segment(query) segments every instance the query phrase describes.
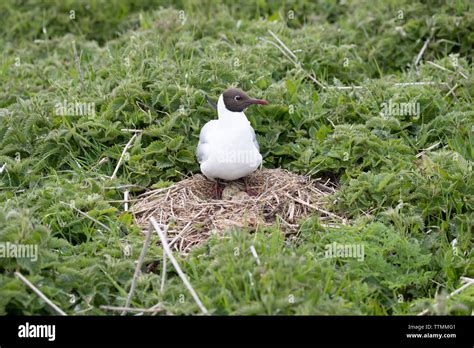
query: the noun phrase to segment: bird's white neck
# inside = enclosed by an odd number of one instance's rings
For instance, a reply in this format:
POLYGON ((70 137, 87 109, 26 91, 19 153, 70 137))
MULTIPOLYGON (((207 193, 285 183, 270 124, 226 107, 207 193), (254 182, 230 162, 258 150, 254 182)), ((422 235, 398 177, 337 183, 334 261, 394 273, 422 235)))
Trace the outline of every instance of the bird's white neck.
POLYGON ((245 112, 234 112, 227 109, 224 103, 223 96, 221 93, 217 104, 218 118, 220 122, 221 120, 223 124, 229 125, 233 125, 241 123, 249 123, 248 119, 247 118, 244 113, 245 112))

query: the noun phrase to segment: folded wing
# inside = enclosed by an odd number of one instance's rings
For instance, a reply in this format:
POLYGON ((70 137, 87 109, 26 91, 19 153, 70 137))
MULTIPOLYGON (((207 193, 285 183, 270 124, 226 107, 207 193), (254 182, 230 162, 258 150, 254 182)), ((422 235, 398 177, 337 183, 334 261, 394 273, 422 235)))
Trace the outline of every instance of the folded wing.
POLYGON ((210 152, 210 146, 209 141, 210 135, 214 130, 216 126, 216 120, 212 120, 208 122, 207 122, 201 130, 199 141, 196 153, 197 159, 200 164, 204 162, 208 159, 210 152))
POLYGON ((250 127, 251 131, 251 134, 252 140, 254 144, 258 151, 260 151, 259 143, 258 142, 256 136, 255 129, 254 131, 253 127, 250 127))

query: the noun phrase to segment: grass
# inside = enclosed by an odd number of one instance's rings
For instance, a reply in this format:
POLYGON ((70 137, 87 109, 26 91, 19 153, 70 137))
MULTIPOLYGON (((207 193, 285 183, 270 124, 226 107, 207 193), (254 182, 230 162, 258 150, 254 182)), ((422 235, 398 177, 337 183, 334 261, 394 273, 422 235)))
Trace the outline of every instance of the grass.
MULTIPOLYGON (((19 270, 67 314, 111 315, 99 306, 124 306, 144 238, 121 203, 124 185, 131 185, 132 197, 147 187, 163 187, 199 170, 194 154, 201 126, 216 115, 206 104, 204 93, 216 98, 229 85, 237 85, 254 96, 268 99, 273 105, 246 112, 256 131, 266 168, 282 167, 303 174, 336 179, 340 188, 331 201, 333 210, 351 219, 351 226, 324 227, 316 216, 302 221, 297 240, 285 242, 278 225, 251 233, 245 230, 229 231, 224 239, 214 237, 178 262, 211 314, 314 314, 409 315, 428 309, 432 314, 471 315, 474 303, 474 291, 471 287, 447 300, 445 296, 461 286, 461 277, 474 277, 473 261, 474 190, 473 81, 474 11, 470 1, 443 2, 383 1, 369 4, 361 1, 300 1, 240 3, 233 1, 148 2, 142 1, 7 1, 0 3, 0 85, 0 169, 5 164, 0 175, 0 242, 39 245, 39 260, 0 258, 0 315, 33 315, 53 313, 13 273, 19 270), (324 258, 327 244, 364 244, 365 258, 324 258), (65 102, 93 103, 93 115, 57 115, 57 104, 65 102), (295 52, 304 70, 297 69, 278 49, 264 40, 271 40, 269 28, 295 52), (418 103, 420 114, 384 113, 384 104, 418 103), (114 179, 110 179, 123 150, 132 135, 122 129, 141 129, 114 179), (322 89, 306 77, 311 71, 322 84, 334 86, 362 86, 357 89, 322 89), (430 42, 417 67, 412 64, 428 38, 430 42), (401 86, 396 83, 430 81, 436 84, 401 86), (253 244, 262 263, 258 266, 249 249, 253 244), (100 224, 70 208, 69 204, 97 220, 100 224), (73 54, 76 45, 80 70, 73 54)), ((200 312, 173 268, 169 265, 164 293, 160 292, 162 249, 152 242, 131 305, 145 309, 161 302, 164 314, 196 314, 200 312)))

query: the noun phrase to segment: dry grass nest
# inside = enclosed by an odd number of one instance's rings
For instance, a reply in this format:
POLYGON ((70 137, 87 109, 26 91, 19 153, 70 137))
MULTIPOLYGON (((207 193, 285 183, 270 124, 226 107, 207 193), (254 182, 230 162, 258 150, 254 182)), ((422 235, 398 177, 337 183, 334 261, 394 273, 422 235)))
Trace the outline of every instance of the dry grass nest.
POLYGON ((223 235, 225 231, 234 228, 246 228, 250 230, 272 225, 278 220, 283 231, 290 236, 298 231, 298 220, 306 216, 317 213, 325 224, 346 223, 343 218, 327 210, 328 196, 335 194, 335 185, 328 180, 313 179, 281 169, 265 169, 256 171, 245 178, 225 184, 221 199, 214 199, 214 183, 208 180, 202 174, 197 174, 168 187, 149 191, 139 196, 132 209, 137 224, 145 234, 149 227, 149 220, 152 216, 161 224, 167 226, 167 239, 171 248, 185 254, 208 239, 213 232, 223 235), (247 192, 255 194, 250 196, 247 192))

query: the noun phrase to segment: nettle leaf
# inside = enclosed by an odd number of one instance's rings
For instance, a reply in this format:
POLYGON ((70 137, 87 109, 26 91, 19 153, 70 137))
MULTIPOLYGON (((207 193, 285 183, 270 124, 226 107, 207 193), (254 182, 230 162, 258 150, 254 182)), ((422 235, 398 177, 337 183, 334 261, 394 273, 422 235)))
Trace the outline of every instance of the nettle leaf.
POLYGON ((133 215, 127 212, 125 212, 121 214, 117 217, 117 220, 126 226, 131 226, 133 221, 133 215))
POLYGON ((174 138, 169 142, 166 145, 167 148, 172 151, 177 151, 180 147, 183 141, 184 137, 185 136, 178 136, 174 138))
POLYGON ((304 150, 300 158, 300 161, 306 164, 308 164, 310 161, 313 154, 313 149, 310 147, 309 147, 304 150))
POLYGON ((143 134, 146 135, 153 137, 157 137, 162 136, 165 132, 165 127, 163 126, 153 125, 144 130, 143 134))
POLYGON ((156 158, 156 162, 155 165, 157 168, 164 169, 172 167, 174 164, 174 162, 173 161, 169 159, 169 157, 161 155, 156 158))
POLYGON ((286 87, 288 92, 291 98, 292 97, 293 97, 296 92, 297 92, 297 88, 295 83, 290 79, 287 79, 285 82, 286 87))
POLYGON ((165 188, 173 185, 175 183, 171 181, 163 181, 161 180, 152 185, 151 189, 156 189, 165 188))
POLYGON ((95 209, 88 212, 89 215, 92 216, 111 215, 113 215, 117 210, 117 208, 113 207, 109 207, 111 208, 101 209, 95 209))
POLYGON ((166 152, 166 145, 161 141, 153 141, 149 146, 144 149, 146 155, 153 154, 162 154, 166 152))
POLYGON ((280 20, 281 18, 280 13, 281 12, 277 11, 275 12, 269 17, 268 17, 267 21, 271 22, 280 20))
POLYGON ((289 113, 289 117, 293 125, 295 130, 299 130, 304 122, 305 121, 302 115, 298 112, 291 112, 293 113, 289 113))
POLYGON ((322 142, 326 139, 328 135, 332 133, 332 129, 329 127, 325 125, 322 125, 318 130, 315 135, 316 138, 321 142, 322 142))
POLYGON ((178 161, 186 163, 196 163, 196 160, 194 155, 195 154, 190 151, 185 149, 182 149, 177 153, 176 158, 178 161))
POLYGON ((258 78, 255 84, 256 84, 257 87, 262 90, 266 90, 271 84, 271 79, 270 79, 266 77, 262 76, 263 77, 258 78))
POLYGON ((284 145, 276 145, 272 151, 271 150, 272 154, 281 156, 284 155, 289 155, 293 154, 293 150, 289 143, 284 145))
MULTIPOLYGON (((394 176, 394 174, 393 173, 389 173, 389 174, 382 176, 380 180, 377 185, 375 192, 381 192, 386 185, 391 181, 394 176)), ((377 179, 379 179, 380 177, 381 176, 377 176, 377 179)))
POLYGON ((110 106, 113 112, 118 113, 128 105, 128 100, 124 97, 120 96, 115 98, 114 98, 110 104, 110 106))

